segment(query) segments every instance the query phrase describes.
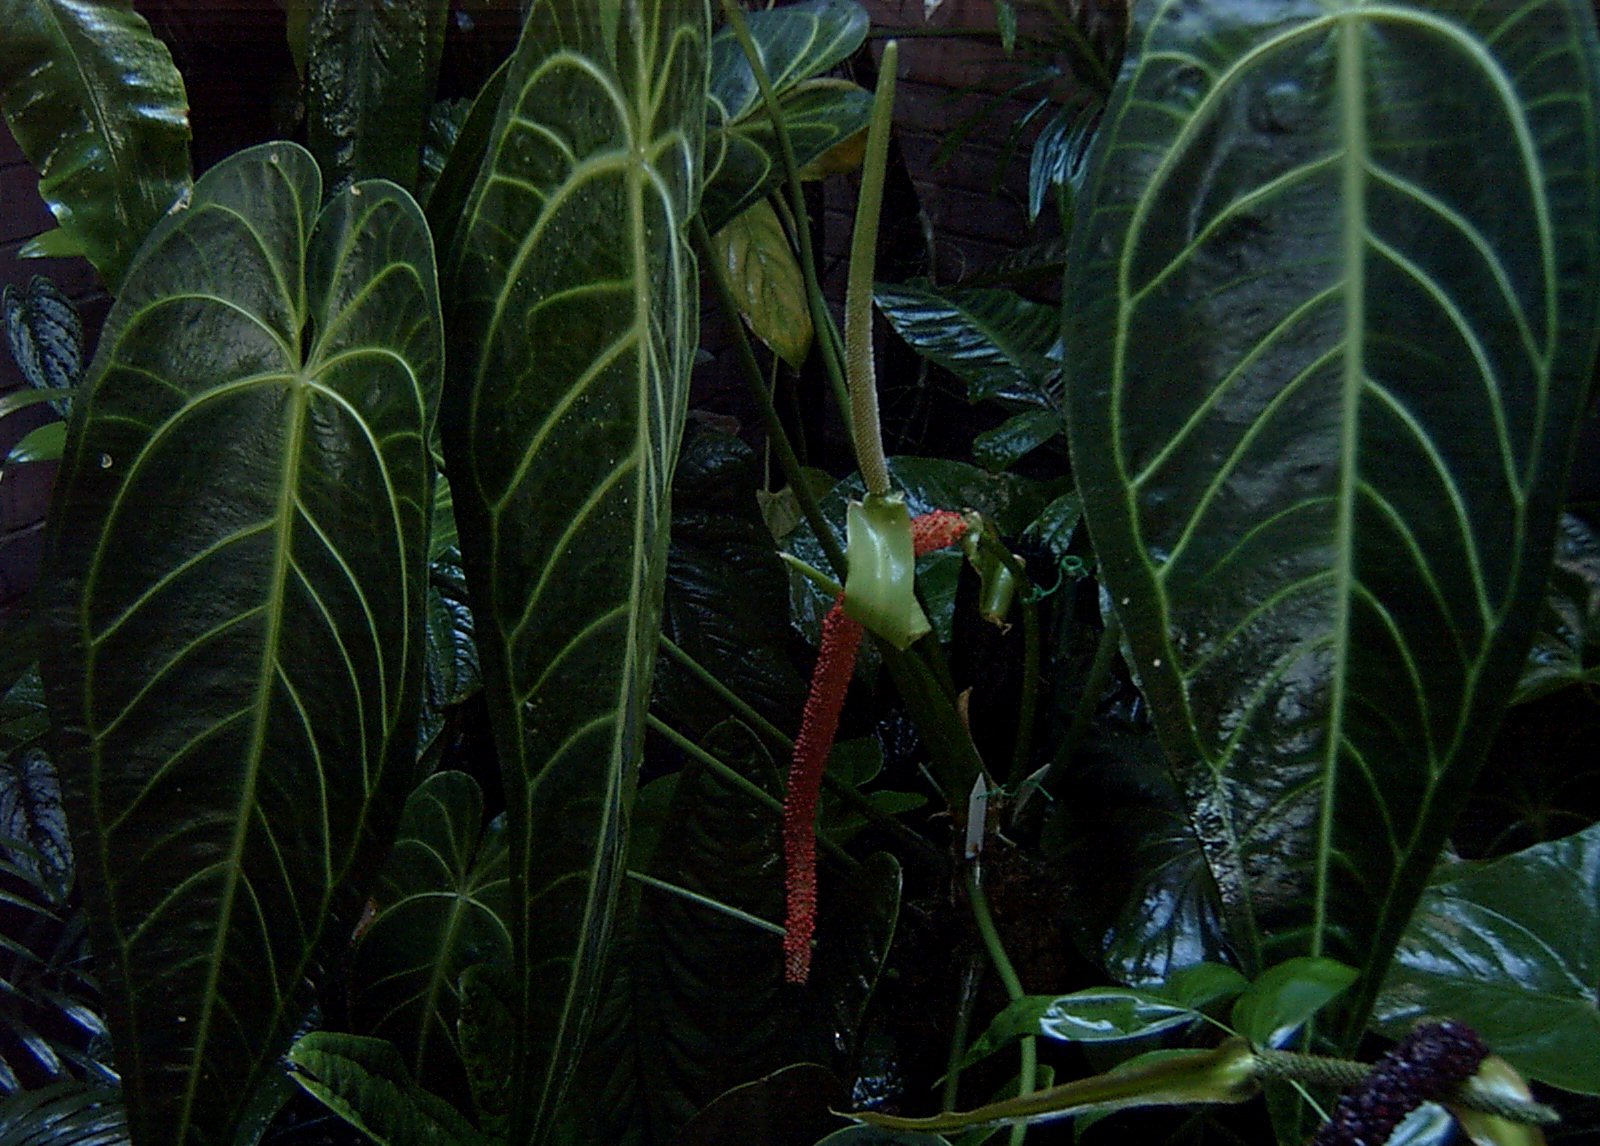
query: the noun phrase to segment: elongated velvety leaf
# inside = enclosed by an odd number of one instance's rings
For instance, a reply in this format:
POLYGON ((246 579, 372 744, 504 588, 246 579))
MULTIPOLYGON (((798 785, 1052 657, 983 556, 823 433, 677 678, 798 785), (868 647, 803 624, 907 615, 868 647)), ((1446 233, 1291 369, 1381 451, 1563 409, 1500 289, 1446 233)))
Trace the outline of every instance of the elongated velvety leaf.
POLYGON ((142 1143, 219 1143, 306 1013, 306 982, 348 939, 361 912, 365 880, 387 844, 413 771, 432 466, 427 444, 438 387, 442 337, 430 242, 420 211, 402 190, 377 181, 352 185, 318 215, 321 181, 310 154, 290 143, 241 151, 196 184, 193 206, 158 225, 111 314, 74 420, 51 514, 53 565, 45 678, 63 749, 59 764, 135 1138, 142 1143))
MULTIPOLYGON (((780 8, 751 12, 745 19, 781 110, 797 160, 802 167, 864 128, 870 117, 871 94, 845 81, 806 82, 844 61, 863 44, 870 23, 865 9, 853 0, 807 0, 780 8)), ((731 26, 724 26, 713 39, 709 96, 710 134, 707 147, 712 177, 706 189, 703 209, 708 227, 714 232, 764 195, 783 177, 781 152, 754 73, 731 26)))
POLYGON ((128 0, 0 0, 0 105, 16 139, 40 175, 39 191, 61 226, 50 253, 86 255, 114 290, 137 247, 157 221, 188 192, 190 183, 188 106, 183 82, 166 49, 128 0))
POLYGON ((419 178, 423 132, 432 103, 439 60, 435 45, 440 43, 449 8, 448 0, 320 0, 310 18, 307 37, 306 85, 308 141, 333 190, 354 179, 387 178, 411 190, 419 178))
POLYGON ((1375 1012, 1376 1023, 1388 1033, 1402 1035, 1422 1016, 1453 1017, 1472 1025, 1496 1052, 1529 1077, 1591 1095, 1600 1094, 1600 900, 1600 829, 1599 825, 1563 839, 1541 844, 1492 862, 1444 865, 1425 893, 1402 941, 1375 1012))
MULTIPOLYGON (((781 146, 764 104, 760 103, 744 119, 714 132, 707 149, 714 145, 723 158, 705 189, 703 211, 708 227, 719 228, 777 187, 784 177, 781 146)), ((780 96, 778 102, 798 165, 805 171, 837 147, 861 136, 870 120, 873 94, 853 83, 824 77, 810 80, 780 96)))
POLYGON ((1222 891, 1240 953, 1252 971, 1296 953, 1332 955, 1363 972, 1345 1012, 1344 1035, 1353 1039, 1521 666, 1538 608, 1571 438, 1594 347, 1597 189, 1594 14, 1581 0, 1356 5, 1290 0, 1269 5, 1143 4, 1141 41, 1099 132, 1075 230, 1065 299, 1072 455, 1094 540, 1141 679, 1222 891))
POLYGON ((457 241, 452 290, 452 375, 445 437, 485 680, 507 794, 519 1012, 514 1141, 538 1141, 546 1133, 586 1029, 610 929, 657 637, 667 537, 668 484, 680 440, 696 334, 697 280, 685 235, 701 183, 708 28, 705 5, 688 0, 540 0, 531 9, 507 79, 493 135, 457 241))
POLYGON ((996 398, 1050 408, 1056 404, 1053 384, 1059 373, 1059 315, 1054 308, 1029 301, 1012 292, 994 289, 940 288, 925 282, 876 285, 875 302, 897 332, 915 350, 966 382, 970 401, 996 398))
MULTIPOLYGON (((750 35, 775 94, 783 95, 798 84, 843 62, 863 44, 871 23, 865 8, 854 0, 803 0, 777 8, 749 13, 745 18, 750 35)), ((735 123, 760 105, 762 96, 757 79, 732 26, 725 25, 716 33, 711 46, 709 97, 723 123, 735 123)))
POLYGON ((456 1041, 460 1003, 458 981, 466 967, 485 962, 509 967, 511 960, 508 890, 508 858, 503 817, 485 825, 483 795, 476 781, 462 772, 446 771, 431 775, 408 799, 394 845, 374 890, 379 912, 362 936, 352 973, 352 1017, 362 1030, 395 1043, 415 1077, 430 1080, 465 1078, 456 1041))

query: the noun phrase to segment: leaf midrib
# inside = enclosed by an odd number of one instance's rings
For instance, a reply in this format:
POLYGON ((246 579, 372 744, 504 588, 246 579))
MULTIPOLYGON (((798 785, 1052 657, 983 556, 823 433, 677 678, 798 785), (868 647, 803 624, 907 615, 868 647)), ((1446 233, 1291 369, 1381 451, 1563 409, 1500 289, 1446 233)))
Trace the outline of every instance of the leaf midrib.
POLYGON ((1358 487, 1360 401, 1365 379, 1365 301, 1366 199, 1368 135, 1364 97, 1365 75, 1362 39, 1363 23, 1353 11, 1339 21, 1338 98, 1340 104, 1342 228, 1344 272, 1345 343, 1337 511, 1335 530, 1334 655, 1316 861, 1316 891, 1309 954, 1322 956, 1327 936, 1330 871, 1350 647, 1351 606, 1354 580, 1354 503, 1358 487))
MULTIPOLYGON (((311 388, 297 373, 287 406, 285 456, 276 517, 278 536, 274 554, 256 702, 256 720, 247 752, 248 770, 242 782, 235 831, 226 864, 228 872, 218 913, 219 920, 231 920, 242 871, 242 857, 252 820, 250 816, 264 759, 269 719, 271 686, 277 670, 277 647, 283 627, 286 598, 285 588, 291 567, 292 527, 311 388)), ((221 926, 208 963, 207 978, 175 1140, 185 1141, 191 1126, 203 1061, 217 1002, 218 987, 231 928, 221 926)))

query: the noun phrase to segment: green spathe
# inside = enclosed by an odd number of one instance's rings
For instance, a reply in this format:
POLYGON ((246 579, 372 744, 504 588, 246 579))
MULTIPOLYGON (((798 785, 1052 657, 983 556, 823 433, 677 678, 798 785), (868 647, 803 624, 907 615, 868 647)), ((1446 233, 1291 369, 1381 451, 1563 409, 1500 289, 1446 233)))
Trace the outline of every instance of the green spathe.
POLYGON ((845 613, 902 650, 930 631, 931 626, 914 594, 915 555, 909 511, 902 494, 897 492, 886 495, 868 495, 861 501, 851 501, 846 512, 848 570, 844 600, 845 613))

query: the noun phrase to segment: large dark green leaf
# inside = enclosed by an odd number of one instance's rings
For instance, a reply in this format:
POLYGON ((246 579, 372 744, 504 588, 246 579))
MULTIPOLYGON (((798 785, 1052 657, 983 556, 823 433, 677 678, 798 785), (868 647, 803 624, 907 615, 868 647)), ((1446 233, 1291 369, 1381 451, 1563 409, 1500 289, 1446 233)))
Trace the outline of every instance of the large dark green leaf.
POLYGON ((0 105, 16 139, 40 175, 40 193, 56 217, 60 229, 34 241, 35 254, 86 255, 111 287, 116 288, 134 252, 154 224, 188 193, 190 183, 188 105, 183 83, 166 49, 128 0, 0 0, 0 105))
POLYGON ((1060 866, 1071 892, 1071 920, 1080 947, 1115 981, 1152 989, 1185 967, 1230 957, 1215 883, 1180 797, 1164 765, 1155 735, 1146 731, 1104 729, 1075 756, 1073 776, 1061 789, 1046 839, 1061 848, 1060 866))
MULTIPOLYGON (((781 938, 701 904, 655 887, 643 887, 627 933, 612 961, 603 1019, 585 1061, 584 1084, 570 1102, 586 1142, 664 1142, 719 1093, 793 1060, 781 1052, 785 1033, 781 938)), ((780 823, 772 811, 712 772, 694 765, 677 778, 647 873, 671 885, 770 921, 782 920, 784 896, 781 867, 773 859, 781 852, 780 823)), ((729 720, 712 730, 705 749, 763 788, 775 784, 774 763, 751 731, 729 720)))
POLYGON ((306 86, 308 142, 334 190, 354 179, 385 178, 414 189, 419 178, 423 134, 432 105, 444 30, 450 6, 447 0, 320 0, 310 17, 307 38, 306 86))
MULTIPOLYGON (((720 228, 771 191, 784 179, 781 146, 771 119, 765 113, 765 105, 759 103, 743 119, 715 133, 711 143, 726 145, 722 160, 705 191, 703 214, 709 228, 720 228)), ((834 147, 865 130, 871 116, 872 94, 848 81, 818 78, 806 82, 778 97, 779 106, 797 163, 803 168, 827 154, 834 147)))
POLYGON ((1029 301, 1010 291, 996 289, 942 288, 925 282, 876 285, 874 301, 903 339, 920 354, 953 373, 967 385, 969 401, 995 398, 1033 406, 1056 407, 1058 400, 1054 384, 1059 375, 1059 312, 1054 308, 1029 301))
POLYGON ((692 0, 544 0, 533 5, 510 67, 492 138, 460 231, 453 267, 452 371, 445 439, 489 703, 506 784, 512 864, 519 1029, 515 1141, 539 1140, 547 1131, 589 1020, 610 929, 657 637, 667 538, 668 486, 681 434, 696 332, 697 281, 685 233, 700 186, 708 29, 706 8, 692 0))
MULTIPOLYGON (((802 82, 842 63, 864 43, 870 24, 868 13, 857 0, 802 0, 779 8, 752 12, 745 18, 751 37, 775 94, 781 96, 802 82)), ((709 97, 724 124, 736 123, 761 104, 762 96, 756 76, 731 25, 720 28, 712 41, 709 97)))
POLYGON ((1600 1094, 1600 901, 1600 825, 1560 840, 1540 844, 1493 862, 1444 865, 1426 892, 1399 947, 1374 1017, 1386 1032, 1402 1035, 1422 1016, 1451 1016, 1472 1025, 1497 1052, 1528 1077, 1587 1094, 1600 1094))
MULTIPOLYGON (((872 95, 849 82, 814 79, 852 55, 864 42, 870 22, 865 9, 853 0, 805 0, 779 9, 751 12, 746 18, 752 41, 770 80, 798 163, 803 167, 867 125, 871 111, 872 95)), ((724 26, 712 41, 709 95, 711 180, 705 190, 704 213, 709 228, 714 232, 776 186, 783 174, 780 147, 753 70, 731 26, 724 26)))
POLYGON ((134 1133, 139 1142, 218 1143, 305 1015, 307 981, 348 939, 362 910, 362 883, 386 847, 413 771, 432 466, 427 445, 438 388, 442 336, 430 241, 419 209, 402 190, 381 182, 355 183, 318 214, 322 183, 311 155, 290 143, 239 152, 196 184, 193 206, 161 223, 139 255, 103 333, 86 396, 79 399, 51 514, 54 581, 45 677, 63 748, 59 764, 134 1133))
POLYGON ((446 771, 432 775, 409 797, 394 845, 373 893, 380 909, 361 939, 353 971, 353 1016, 362 1031, 386 1038, 398 1047, 415 1077, 426 1080, 463 1076, 456 1039, 460 1002, 458 980, 467 967, 486 962, 510 966, 511 940, 508 924, 508 857, 503 818, 485 824, 483 795, 476 781, 462 772, 446 771))
POLYGON ((1362 969, 1343 1032, 1353 1039, 1519 670, 1537 613, 1569 447, 1594 347, 1597 193, 1594 15, 1582 0, 1364 5, 1287 0, 1269 5, 1145 3, 1141 42, 1101 127, 1079 211, 1065 298, 1072 454, 1096 547, 1163 739, 1178 768, 1244 958, 1252 971, 1297 953, 1328 954, 1362 969))
MULTIPOLYGON (((783 1065, 782 943, 772 934, 683 898, 647 887, 642 894, 634 970, 642 1091, 652 1113, 649 1124, 658 1132, 679 1127, 725 1090, 783 1065)), ((777 819, 765 808, 715 774, 699 769, 680 779, 652 864, 652 873, 667 882, 769 921, 782 920, 784 895, 781 866, 773 860, 782 851, 777 819)), ((729 721, 711 732, 704 747, 754 782, 773 775, 773 764, 752 732, 729 721)))
MULTIPOLYGON (((805 698, 806 682, 787 652, 792 635, 787 616, 787 577, 762 518, 756 495, 762 476, 760 461, 749 447, 732 435, 703 431, 687 438, 675 475, 672 495, 673 517, 662 632, 766 718, 782 728, 792 729, 805 698)), ((670 658, 661 658, 651 704, 675 728, 700 736, 728 715, 725 704, 670 658)))
POLYGON ((400 1053, 384 1040, 316 1030, 298 1040, 288 1057, 296 1081, 351 1125, 358 1127, 375 1146, 499 1146, 476 1130, 465 1116, 413 1080, 400 1053))
POLYGON ((419 755, 427 760, 439 744, 447 719, 447 710, 464 702, 482 686, 472 614, 466 591, 452 497, 448 482, 441 476, 435 486, 429 559, 429 581, 425 611, 426 652, 423 703, 419 725, 419 755))
POLYGON ((123 1105, 116 1090, 70 1082, 41 1088, 13 1097, 0 1104, 0 1146, 128 1146, 129 1140, 123 1105))

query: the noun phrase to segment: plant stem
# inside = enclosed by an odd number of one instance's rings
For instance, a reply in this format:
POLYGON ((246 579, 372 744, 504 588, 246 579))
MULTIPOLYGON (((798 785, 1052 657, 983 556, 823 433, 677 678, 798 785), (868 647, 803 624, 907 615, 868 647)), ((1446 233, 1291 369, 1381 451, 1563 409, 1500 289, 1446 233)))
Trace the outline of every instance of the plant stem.
MULTIPOLYGON (((966 887, 979 934, 1010 1000, 1015 1001, 1026 994, 1002 944, 974 865, 968 864, 965 870, 966 887)), ((1034 1092, 1037 1078, 1037 1036, 1027 1035, 1020 1040, 1021 1058, 1018 1085, 1018 1098, 1034 1092)), ((1009 1140, 1012 1146, 1020 1146, 1026 1135, 1026 1123, 1012 1126, 1009 1140)))
POLYGON ((722 0, 722 7, 755 78, 776 137, 783 162, 791 208, 798 222, 795 231, 800 250, 800 262, 807 289, 808 304, 823 360, 842 413, 848 416, 848 403, 837 327, 829 310, 818 278, 800 170, 785 117, 762 58, 750 34, 743 10, 735 0, 722 0))
MULTIPOLYGON (((648 727, 660 734, 675 746, 733 786, 771 811, 781 820, 783 815, 783 803, 760 787, 655 716, 651 714, 646 717, 648 727)), ((819 832, 818 841, 823 850, 850 869, 859 866, 857 861, 835 843, 819 832)))
POLYGON ((631 869, 626 872, 627 877, 640 883, 674 895, 781 937, 786 934, 783 927, 716 900, 682 887, 631 869))
POLYGON ((760 409, 770 444, 777 455, 780 467, 795 494, 803 515, 821 544, 836 575, 842 578, 847 573, 846 553, 823 514, 815 495, 805 480, 800 464, 781 422, 740 316, 739 308, 725 277, 725 269, 716 258, 708 229, 700 217, 696 215, 692 226, 695 243, 703 263, 710 267, 712 281, 734 337, 735 348, 749 387, 760 409))
MULTIPOLYGON (((1121 640, 1121 624, 1113 611, 1107 615, 1105 627, 1100 636, 1091 667, 1070 726, 1050 763, 1041 770, 1037 786, 1047 791, 1055 779, 1072 761, 1091 727, 1094 714, 1108 682, 1121 640)), ((1013 813, 1014 824, 1031 801, 1026 798, 1029 793, 1021 793, 1013 813)))
POLYGON ((1017 726, 1008 786, 1014 788, 1027 776, 1032 750, 1033 732, 1037 714, 1037 696, 1041 672, 1040 610, 1037 601, 1028 599, 1026 593, 1022 602, 1024 652, 1023 677, 1018 707, 1017 726))
POLYGON ((957 1003, 957 1008, 941 1098, 941 1111, 947 1112, 957 1109, 961 1064, 966 1052, 966 1038, 970 1025, 971 1014, 976 1000, 980 966, 979 957, 974 953, 968 959, 962 970, 957 1003))
POLYGON ((868 137, 852 238, 844 327, 846 376, 849 392, 851 429, 858 465, 869 495, 887 496, 891 488, 882 442, 877 398, 872 335, 875 260, 894 101, 898 46, 892 39, 884 46, 868 137))

